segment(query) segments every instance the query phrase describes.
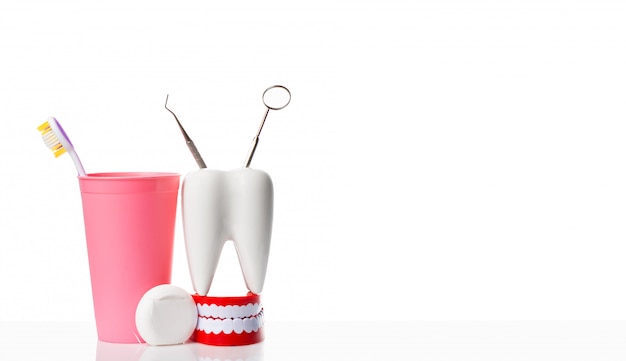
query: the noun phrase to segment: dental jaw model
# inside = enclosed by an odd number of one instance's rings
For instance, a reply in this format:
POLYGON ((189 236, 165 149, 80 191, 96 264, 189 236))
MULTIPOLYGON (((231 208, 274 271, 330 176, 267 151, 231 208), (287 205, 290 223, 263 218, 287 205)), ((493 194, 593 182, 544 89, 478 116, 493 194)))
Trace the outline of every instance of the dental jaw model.
POLYGON ((271 240, 273 213, 273 185, 270 176, 262 171, 249 168, 262 128, 270 109, 276 110, 284 108, 289 103, 291 95, 285 87, 275 86, 267 89, 262 96, 267 109, 243 168, 227 171, 214 170, 204 168, 191 172, 185 177, 182 188, 182 210, 184 234, 189 268, 193 286, 196 293, 193 297, 198 307, 198 322, 192 338, 197 342, 213 345, 226 346, 253 344, 263 340, 263 309, 260 298, 265 279, 271 240), (244 279, 249 292, 246 296, 218 297, 208 295, 223 247, 227 241, 233 241, 244 279), (282 104, 269 106, 269 96, 277 92, 282 92, 282 104))

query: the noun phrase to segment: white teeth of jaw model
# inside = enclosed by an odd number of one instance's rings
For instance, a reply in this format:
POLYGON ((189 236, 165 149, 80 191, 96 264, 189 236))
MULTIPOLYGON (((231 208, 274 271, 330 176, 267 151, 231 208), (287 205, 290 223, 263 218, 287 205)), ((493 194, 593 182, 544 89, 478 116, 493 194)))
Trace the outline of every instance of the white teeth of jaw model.
POLYGON ((262 171, 248 168, 242 168, 229 171, 202 169, 191 172, 185 177, 182 188, 182 201, 183 223, 189 269, 194 289, 200 296, 206 296, 209 291, 225 241, 233 240, 240 264, 247 288, 256 295, 262 292, 265 279, 270 247, 273 212, 273 184, 268 174, 262 171))

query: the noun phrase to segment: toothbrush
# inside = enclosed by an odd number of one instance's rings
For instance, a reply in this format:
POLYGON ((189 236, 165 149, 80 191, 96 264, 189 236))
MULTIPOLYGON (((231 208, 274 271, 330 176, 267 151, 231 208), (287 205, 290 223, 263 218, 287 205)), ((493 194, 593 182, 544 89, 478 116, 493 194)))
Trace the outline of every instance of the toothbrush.
POLYGON ((50 117, 47 121, 40 125, 37 129, 41 132, 44 143, 53 153, 56 158, 67 152, 69 154, 73 161, 79 176, 86 176, 86 173, 78 156, 70 140, 60 124, 54 117, 50 117))

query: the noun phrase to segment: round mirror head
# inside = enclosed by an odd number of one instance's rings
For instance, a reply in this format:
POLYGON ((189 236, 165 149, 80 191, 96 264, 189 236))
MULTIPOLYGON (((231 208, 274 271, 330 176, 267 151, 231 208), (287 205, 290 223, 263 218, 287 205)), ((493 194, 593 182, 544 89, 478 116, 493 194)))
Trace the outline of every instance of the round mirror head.
POLYGON ((263 102, 267 108, 274 110, 279 110, 285 108, 290 102, 291 98, 291 94, 289 90, 285 87, 280 85, 275 85, 270 87, 265 90, 262 96, 263 102))

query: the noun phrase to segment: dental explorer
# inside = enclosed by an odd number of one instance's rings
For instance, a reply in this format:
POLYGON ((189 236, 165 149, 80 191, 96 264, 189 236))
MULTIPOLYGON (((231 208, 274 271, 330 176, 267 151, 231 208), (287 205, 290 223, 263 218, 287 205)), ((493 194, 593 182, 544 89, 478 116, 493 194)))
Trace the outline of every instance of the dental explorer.
POLYGON ((168 97, 169 99, 169 94, 167 94, 165 104, 165 109, 169 111, 173 115, 179 126, 187 145, 199 167, 202 168, 207 168, 207 167, 204 161, 194 143, 190 138, 180 122, 174 112, 167 107, 168 97))

